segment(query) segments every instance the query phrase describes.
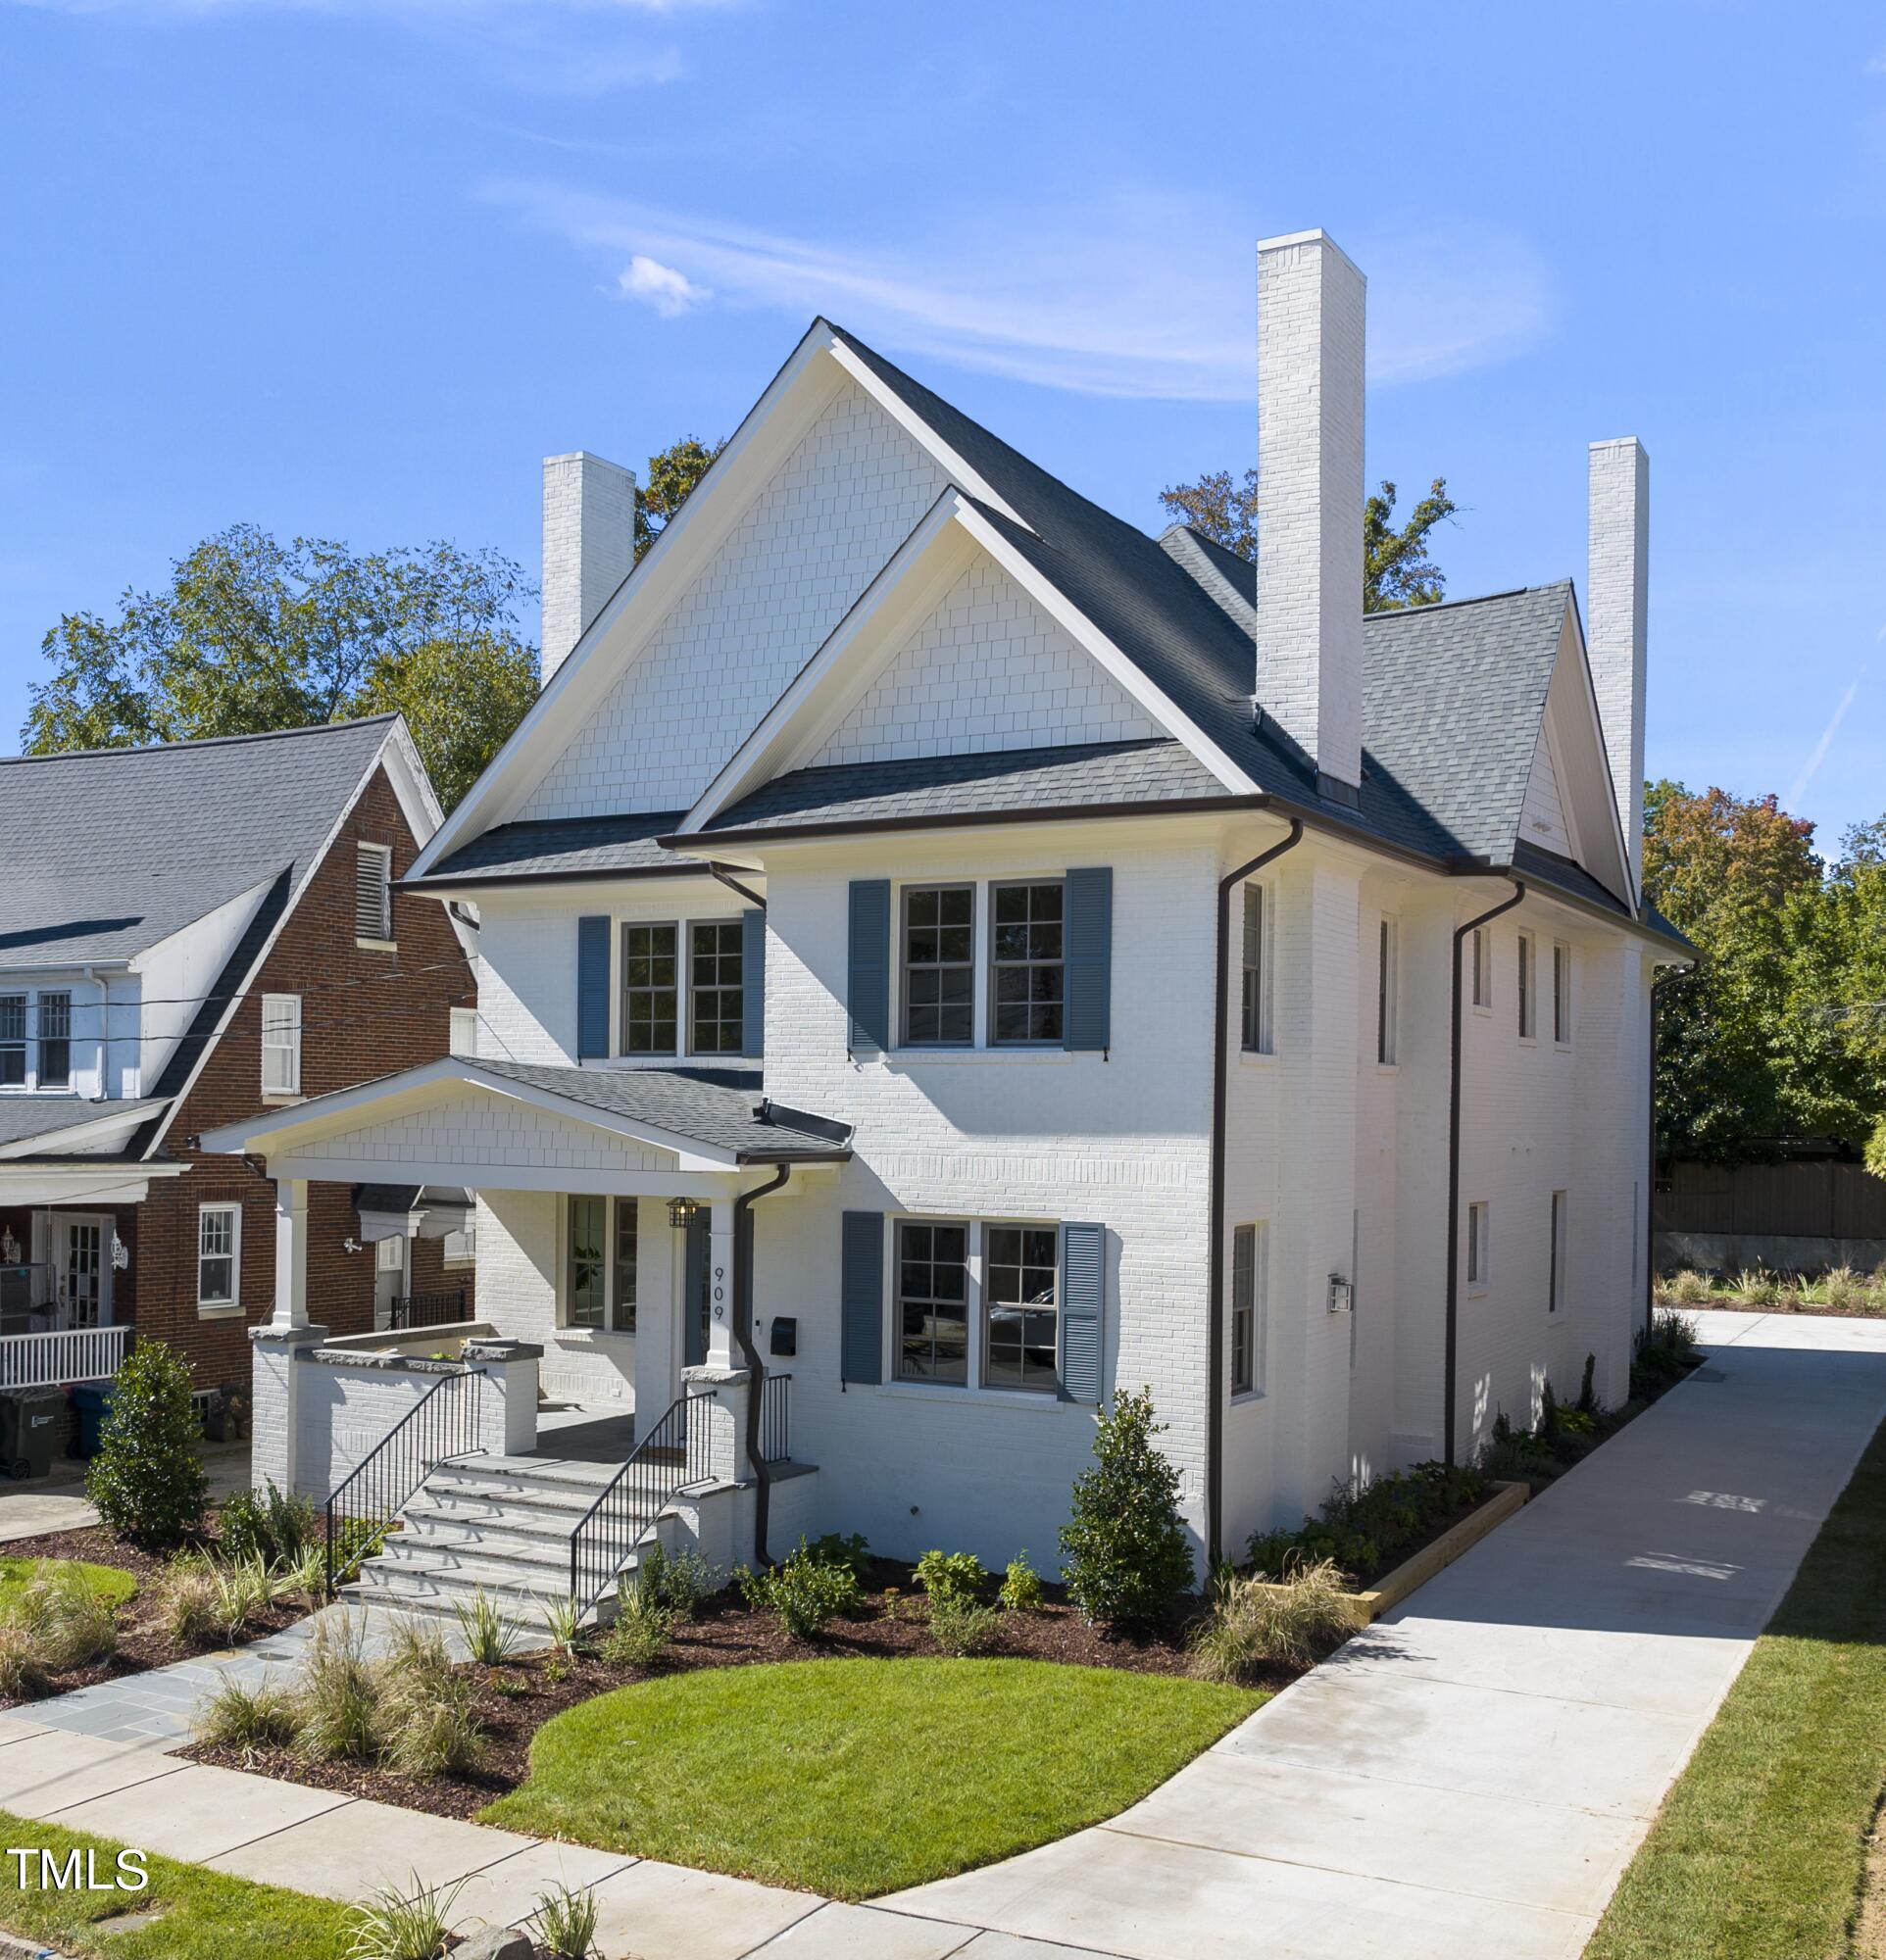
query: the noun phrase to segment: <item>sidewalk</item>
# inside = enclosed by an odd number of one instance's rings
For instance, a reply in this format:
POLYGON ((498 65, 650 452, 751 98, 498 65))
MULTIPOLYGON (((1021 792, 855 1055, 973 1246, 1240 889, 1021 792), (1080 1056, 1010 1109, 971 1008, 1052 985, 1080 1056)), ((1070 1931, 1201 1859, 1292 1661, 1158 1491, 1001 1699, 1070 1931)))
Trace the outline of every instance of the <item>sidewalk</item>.
POLYGON ((199 1764, 170 1755, 204 1686, 223 1668, 256 1673, 293 1658, 310 1623, 238 1653, 93 1688, 0 1718, 0 1806, 236 1874, 347 1899, 382 1884, 468 1882, 457 1903, 461 1922, 515 1923, 553 1883, 595 1887, 604 1954, 661 1960, 1241 1960, 1260 1949, 1267 1960, 1569 1960, 1580 1951, 1658 1806, 1737 1673, 1886 1408, 1886 1323, 1713 1312, 1699 1318, 1710 1360, 1696 1375, 1414 1597, 1119 1818, 1021 1857, 857 1908, 662 1863, 581 1849, 199 1764))

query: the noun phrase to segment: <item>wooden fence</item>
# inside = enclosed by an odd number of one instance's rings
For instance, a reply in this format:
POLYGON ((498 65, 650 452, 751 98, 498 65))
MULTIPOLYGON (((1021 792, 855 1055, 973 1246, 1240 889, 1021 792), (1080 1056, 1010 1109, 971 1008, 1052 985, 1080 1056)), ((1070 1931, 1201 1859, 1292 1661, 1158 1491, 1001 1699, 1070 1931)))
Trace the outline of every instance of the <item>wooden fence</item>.
POLYGON ((1718 1165, 1680 1161, 1658 1174, 1654 1206, 1659 1269, 1690 1263, 1721 1269, 1758 1264, 1807 1271, 1844 1264, 1872 1268, 1886 1255, 1886 1183, 1859 1165, 1819 1159, 1801 1159, 1770 1163, 1718 1165))

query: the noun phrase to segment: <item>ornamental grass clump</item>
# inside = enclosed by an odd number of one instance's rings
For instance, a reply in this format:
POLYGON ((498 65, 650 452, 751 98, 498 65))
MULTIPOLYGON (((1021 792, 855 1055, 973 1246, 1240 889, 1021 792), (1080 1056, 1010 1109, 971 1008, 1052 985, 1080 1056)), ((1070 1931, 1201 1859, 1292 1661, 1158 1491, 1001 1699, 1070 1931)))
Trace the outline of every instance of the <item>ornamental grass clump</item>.
POLYGON ((46 1685, 46 1670, 34 1647, 31 1636, 25 1628, 11 1622, 0 1622, 0 1697, 12 1699, 39 1693, 46 1685))
POLYGON ((1069 1597, 1087 1621, 1112 1629, 1134 1630, 1155 1626, 1169 1612, 1177 1596, 1193 1587, 1192 1551, 1177 1506, 1178 1473, 1152 1441, 1166 1427, 1155 1422, 1151 1389, 1117 1394, 1112 1409, 1098 1418, 1092 1465, 1075 1479, 1069 1523, 1059 1534, 1069 1597))
POLYGON ((592 1891, 563 1886, 541 1892, 528 1920, 550 1960, 590 1960, 595 1951, 599 1911, 592 1891))
POLYGON ((202 1428, 194 1404, 194 1383, 189 1367, 172 1347, 150 1340, 132 1348, 112 1382, 110 1405, 101 1429, 99 1452, 92 1460, 87 1477, 87 1494, 105 1527, 141 1545, 161 1547, 178 1544, 201 1531, 207 1500, 207 1484, 198 1453, 202 1428))
POLYGON ((195 1741, 206 1746, 228 1746, 250 1750, 290 1744, 296 1738, 298 1718, 297 1702, 289 1690, 270 1677, 252 1687, 225 1672, 198 1709, 192 1723, 195 1741))
POLYGON ((425 1887, 415 1870, 409 1887, 383 1886, 350 1910, 349 1922, 353 1936, 348 1951, 348 1960, 444 1960, 454 1942, 453 1911, 467 1881, 462 1879, 448 1886, 425 1887))
POLYGON ((372 1761, 380 1755, 386 1740, 379 1683, 374 1668, 365 1656, 365 1627, 344 1612, 318 1622, 295 1688, 298 1749, 307 1759, 372 1761))
POLYGON ((219 1598, 216 1579, 206 1560, 196 1553, 174 1559, 156 1583, 156 1618, 163 1631, 179 1645, 194 1647, 209 1643, 217 1632, 219 1598))
POLYGON ((1246 1577, 1224 1570, 1216 1579, 1209 1612, 1194 1631, 1190 1642, 1193 1671, 1205 1680, 1249 1686, 1266 1665, 1307 1666, 1354 1630, 1343 1575, 1333 1561, 1325 1559, 1304 1564, 1279 1580, 1246 1577))
POLYGON ((23 1630, 39 1666, 47 1673, 60 1673, 91 1664, 112 1654, 117 1646, 116 1606, 94 1590, 83 1570, 66 1563, 47 1561, 25 1588, 14 1613, 14 1621, 23 1630))

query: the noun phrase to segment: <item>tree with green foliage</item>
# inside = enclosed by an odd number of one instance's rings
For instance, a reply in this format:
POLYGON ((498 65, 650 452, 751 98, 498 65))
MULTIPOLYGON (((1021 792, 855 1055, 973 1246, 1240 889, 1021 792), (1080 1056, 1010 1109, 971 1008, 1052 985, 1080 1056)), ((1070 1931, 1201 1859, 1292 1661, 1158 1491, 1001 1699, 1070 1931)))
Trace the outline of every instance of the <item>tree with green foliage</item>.
POLYGON ((193 1380, 188 1366, 174 1349, 162 1342, 144 1341, 133 1347, 115 1375, 97 1455, 90 1462, 86 1493, 106 1527, 143 1546, 172 1546, 201 1530, 207 1499, 207 1483, 198 1452, 202 1427, 193 1401, 193 1380))
POLYGON ((1166 1427, 1155 1421, 1151 1389, 1120 1393, 1098 1420, 1091 1466, 1074 1480, 1070 1520, 1060 1532, 1060 1545, 1069 1597, 1088 1621, 1112 1628, 1132 1629, 1158 1625, 1178 1594, 1191 1589, 1194 1579, 1191 1549, 1177 1504, 1178 1473, 1152 1440, 1166 1427))
MULTIPOLYGON (((1454 518, 1460 507, 1448 494, 1445 479, 1438 477, 1399 529, 1392 523, 1398 493, 1395 482, 1382 480, 1376 493, 1365 498, 1364 513, 1364 612, 1398 610, 1437 603, 1444 597, 1445 575, 1430 555, 1430 536, 1437 524, 1454 518)), ((1225 549, 1255 563, 1258 553, 1258 471, 1249 468, 1239 484, 1227 469, 1209 472, 1192 483, 1167 488, 1159 499, 1173 521, 1186 523, 1225 549)))
POLYGON ((1886 1113, 1886 821, 1852 830, 1831 866, 1815 856, 1812 823, 1785 812, 1774 796, 1742 800, 1714 787, 1697 795, 1666 779, 1646 788, 1645 894, 1704 956, 1694 973, 1666 983, 1660 1000, 1657 1051, 1658 1150, 1661 1155, 1719 1161, 1771 1156, 1785 1136, 1828 1137, 1859 1151, 1886 1113))
POLYGON ((240 523, 202 542, 174 564, 168 589, 124 595, 115 620, 87 612, 66 614, 41 642, 53 673, 33 687, 22 744, 30 755, 264 732, 398 710, 404 714, 442 803, 449 808, 464 794, 529 707, 537 690, 536 650, 519 631, 518 609, 534 595, 520 566, 489 551, 467 553, 445 542, 362 556, 331 540, 297 538, 285 546, 260 527, 240 523))
POLYGON ((648 459, 647 472, 636 498, 634 555, 637 561, 650 548, 725 447, 725 438, 709 445, 691 433, 648 459))

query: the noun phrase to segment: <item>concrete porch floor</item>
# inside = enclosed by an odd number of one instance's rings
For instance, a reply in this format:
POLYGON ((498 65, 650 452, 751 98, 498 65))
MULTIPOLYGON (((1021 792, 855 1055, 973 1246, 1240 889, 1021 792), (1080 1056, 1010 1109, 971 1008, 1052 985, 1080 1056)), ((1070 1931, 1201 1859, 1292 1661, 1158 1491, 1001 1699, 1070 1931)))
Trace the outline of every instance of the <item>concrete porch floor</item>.
POLYGON ((613 1405, 579 1404, 554 1404, 538 1408, 537 1445, 533 1456, 582 1462, 619 1464, 629 1454, 635 1440, 634 1414, 613 1405))

